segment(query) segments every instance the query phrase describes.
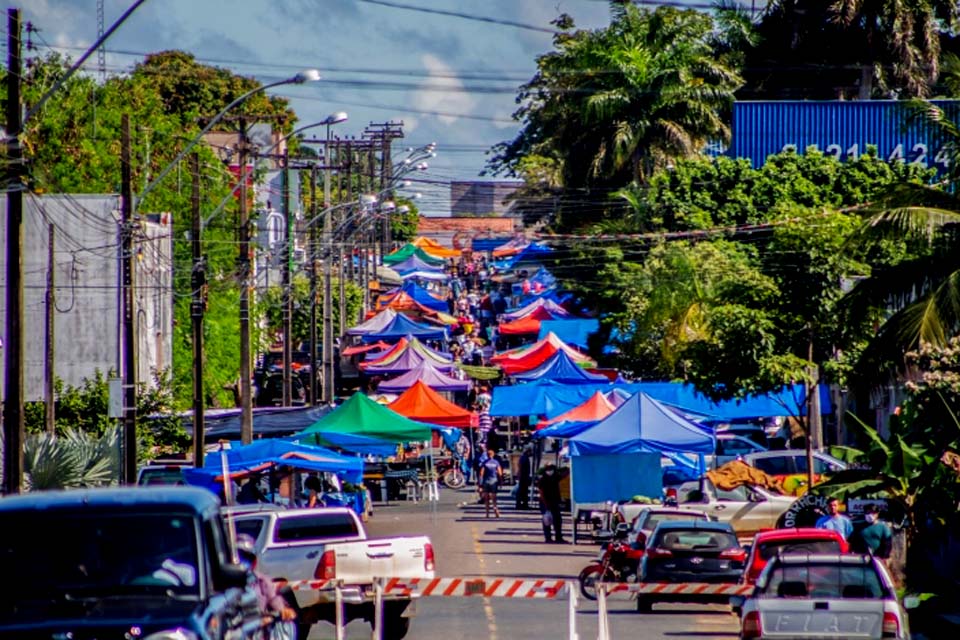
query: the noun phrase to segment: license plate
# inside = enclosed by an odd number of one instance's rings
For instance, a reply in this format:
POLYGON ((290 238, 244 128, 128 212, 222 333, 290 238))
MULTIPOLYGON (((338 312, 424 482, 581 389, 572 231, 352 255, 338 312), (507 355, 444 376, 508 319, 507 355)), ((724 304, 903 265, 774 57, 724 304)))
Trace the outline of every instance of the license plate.
POLYGON ((875 613, 835 612, 824 611, 820 612, 775 613, 767 615, 773 620, 765 620, 763 624, 764 629, 777 634, 812 634, 843 637, 852 635, 871 636, 881 622, 881 616, 875 613))

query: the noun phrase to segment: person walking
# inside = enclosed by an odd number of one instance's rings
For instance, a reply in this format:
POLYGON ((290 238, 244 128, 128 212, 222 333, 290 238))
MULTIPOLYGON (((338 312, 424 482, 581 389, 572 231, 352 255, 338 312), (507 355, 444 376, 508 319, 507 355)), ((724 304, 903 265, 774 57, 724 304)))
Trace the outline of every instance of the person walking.
POLYGON ((485 506, 486 517, 490 518, 490 510, 492 505, 495 517, 499 518, 500 514, 497 503, 497 495, 503 471, 499 461, 496 457, 494 449, 490 448, 487 452, 486 460, 482 464, 480 468, 481 473, 480 476, 482 495, 485 506))
POLYGON ((560 479, 555 465, 551 463, 546 465, 537 483, 538 494, 540 511, 542 515, 542 525, 546 543, 564 543, 567 541, 562 536, 562 519, 560 507, 561 500, 559 483, 560 479), (551 536, 551 527, 553 531, 553 536, 551 536))
POLYGON ((851 549, 857 553, 870 554, 885 561, 890 557, 892 550, 892 531, 890 525, 880 518, 880 510, 876 504, 870 503, 864 509, 864 517, 867 525, 855 532, 851 538, 851 549))
POLYGON ((839 500, 834 497, 830 497, 827 503, 827 514, 818 519, 815 526, 820 529, 834 530, 840 534, 847 541, 853 532, 853 524, 849 517, 839 512, 839 500))
POLYGON ((529 497, 532 475, 532 471, 531 466, 532 458, 529 444, 524 448, 519 460, 518 486, 516 494, 515 504, 516 510, 525 510, 530 508, 529 503, 529 497))

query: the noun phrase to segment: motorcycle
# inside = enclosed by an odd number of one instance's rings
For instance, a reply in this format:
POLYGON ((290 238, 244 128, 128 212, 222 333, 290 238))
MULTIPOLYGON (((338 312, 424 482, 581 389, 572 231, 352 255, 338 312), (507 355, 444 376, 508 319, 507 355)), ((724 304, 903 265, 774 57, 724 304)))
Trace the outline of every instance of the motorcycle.
POLYGON ((600 556, 596 560, 581 571, 578 577, 580 592, 584 598, 591 600, 597 600, 597 585, 602 582, 619 583, 637 583, 639 566, 644 551, 632 548, 626 541, 630 526, 623 523, 618 525, 613 538, 607 543, 600 556))
POLYGON ((435 460, 435 467, 437 476, 446 487, 453 489, 459 489, 466 485, 466 477, 462 470, 461 459, 457 456, 435 460))

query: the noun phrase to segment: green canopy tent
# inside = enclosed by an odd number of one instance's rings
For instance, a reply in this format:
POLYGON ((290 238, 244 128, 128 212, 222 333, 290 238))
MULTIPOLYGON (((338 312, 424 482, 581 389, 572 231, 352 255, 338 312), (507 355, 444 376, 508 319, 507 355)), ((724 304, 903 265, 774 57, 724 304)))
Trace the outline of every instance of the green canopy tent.
POLYGON ((421 260, 431 265, 441 266, 445 264, 444 258, 439 258, 429 255, 420 248, 410 243, 408 243, 392 253, 383 257, 383 263, 387 265, 393 265, 404 261, 413 256, 415 256, 421 260))
POLYGON ((431 425, 411 420, 375 402, 361 392, 357 392, 343 404, 308 427, 300 435, 318 434, 320 440, 324 441, 324 434, 338 434, 355 436, 389 442, 400 443, 429 441, 431 437, 431 425))

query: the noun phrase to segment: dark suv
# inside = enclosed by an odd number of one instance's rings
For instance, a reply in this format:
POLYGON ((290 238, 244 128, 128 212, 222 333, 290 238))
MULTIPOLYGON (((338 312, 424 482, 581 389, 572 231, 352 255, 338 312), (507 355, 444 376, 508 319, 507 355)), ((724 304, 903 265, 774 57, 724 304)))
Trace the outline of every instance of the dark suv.
MULTIPOLYGON (((647 542, 640 570, 640 581, 646 583, 738 583, 745 566, 747 552, 740 544, 732 527, 729 523, 690 520, 686 521, 665 521, 657 525, 647 542)), ((637 611, 649 613, 654 602, 684 602, 729 603, 729 595, 719 596, 709 594, 680 593, 676 594, 639 594, 637 601, 637 611)))
POLYGON ((217 497, 198 487, 158 487, 40 492, 0 499, 0 559, 5 573, 0 600, 0 638, 102 640, 142 637, 146 640, 181 638, 212 640, 262 637, 256 591, 249 570, 232 563, 217 497))

